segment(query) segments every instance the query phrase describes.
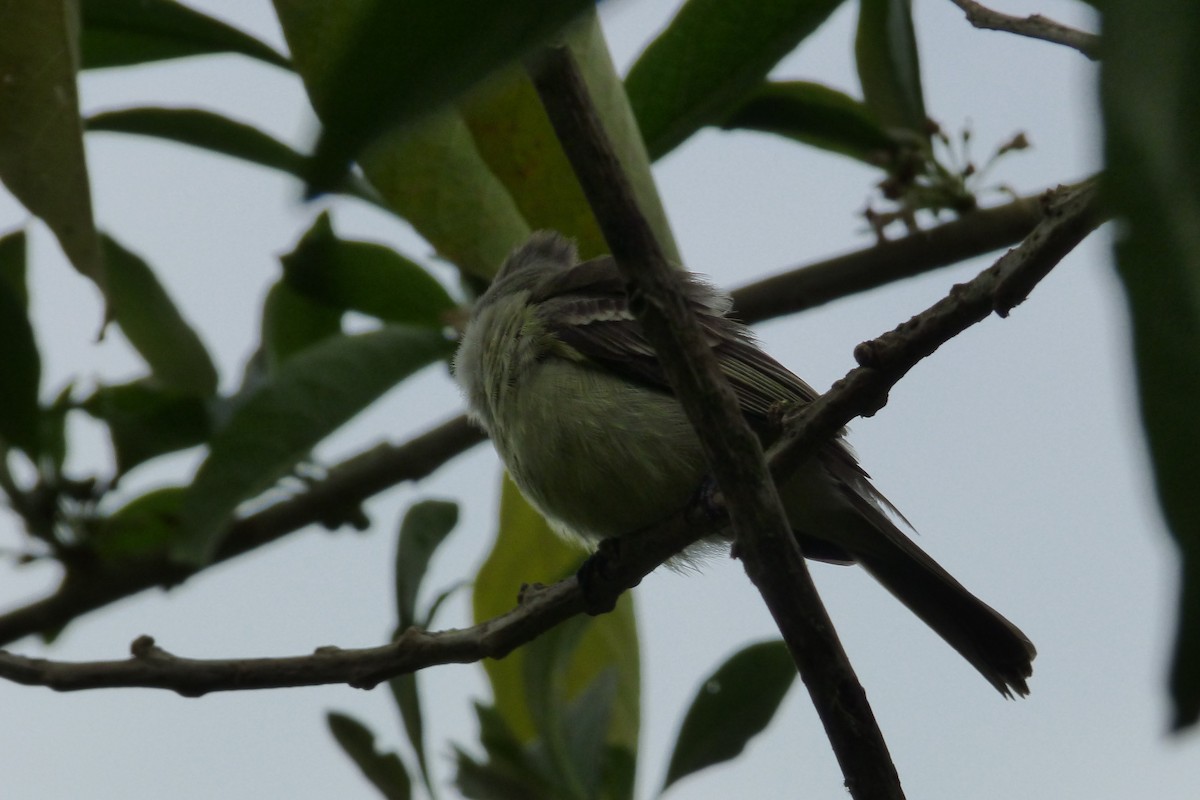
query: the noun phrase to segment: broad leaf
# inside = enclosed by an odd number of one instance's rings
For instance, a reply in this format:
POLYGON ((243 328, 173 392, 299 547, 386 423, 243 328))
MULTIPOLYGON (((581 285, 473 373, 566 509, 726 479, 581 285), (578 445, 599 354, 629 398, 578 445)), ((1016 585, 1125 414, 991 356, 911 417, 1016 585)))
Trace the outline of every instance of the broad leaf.
POLYGON ((322 440, 397 383, 428 364, 448 357, 453 347, 440 333, 400 326, 388 326, 369 333, 328 338, 286 360, 263 384, 240 400, 226 424, 212 438, 209 454, 188 490, 183 507, 184 539, 172 554, 193 564, 208 561, 237 505, 269 488, 322 440))
MULTIPOLYGON (((465 97, 459 105, 480 154, 508 191, 531 228, 557 230, 577 241, 583 259, 610 252, 527 73, 516 65, 491 77, 465 97)), ((572 27, 566 41, 582 73, 608 135, 633 186, 641 208, 670 258, 677 262, 680 258, 650 170, 649 161, 625 91, 613 64, 594 12, 572 27)))
POLYGON ((0 440, 20 448, 33 457, 40 451, 40 424, 39 391, 41 376, 41 360, 28 314, 25 272, 26 238, 22 230, 0 238, 0 440))
POLYGON ((411 796, 411 782, 404 765, 395 753, 377 751, 375 744, 375 735, 359 721, 345 714, 329 712, 326 719, 330 730, 341 748, 356 764, 364 776, 388 800, 409 800, 411 796))
POLYGON ((475 707, 479 721, 480 739, 488 758, 487 762, 480 762, 458 747, 454 747, 457 770, 455 782, 463 796, 475 800, 559 800, 553 793, 547 777, 541 773, 523 744, 495 708, 476 702, 475 707))
POLYGON ((141 379, 129 383, 100 387, 82 403, 83 410, 107 423, 115 452, 118 474, 124 474, 136 466, 157 456, 202 444, 207 440, 212 428, 208 397, 175 390, 154 379, 141 379))
POLYGON ((753 3, 729 2, 725 0, 688 0, 663 32, 644 51, 626 77, 626 88, 650 156, 654 160, 672 150, 702 127, 721 123, 763 80, 773 67, 820 26, 840 4, 842 0, 771 0, 753 3))
POLYGON ((910 132, 918 141, 928 140, 929 130, 920 76, 918 53, 911 12, 911 0, 860 0, 860 14, 855 45, 857 67, 866 103, 877 119, 885 128, 910 132))
POLYGON ((440 329, 446 326, 446 314, 457 306, 439 282, 422 267, 384 245, 339 239, 335 236, 327 214, 322 214, 291 253, 282 257, 285 279, 293 289, 312 300, 337 309, 358 311, 390 322, 440 329))
MULTIPOLYGON (((396 213, 405 218, 445 258, 476 278, 489 279, 512 248, 528 237, 530 230, 504 186, 497 180, 476 149, 472 135, 457 112, 448 107, 384 137, 362 157, 363 173, 396 213)), ((327 113, 321 92, 328 75, 366 5, 366 0, 333 4, 302 0, 274 0, 289 46, 315 108, 322 115, 327 113)))
POLYGON ((1143 423, 1150 447, 1160 502, 1167 522, 1184 558, 1178 628, 1171 679, 1175 729, 1194 725, 1200 717, 1200 504, 1196 500, 1196 476, 1200 474, 1200 265, 1200 162, 1194 141, 1200 126, 1200 4, 1111 0, 1104 3, 1105 53, 1102 61, 1101 90, 1106 129, 1107 199, 1122 220, 1116 241, 1116 258, 1129 301, 1143 423))
POLYGON ((22 204, 51 228, 74 267, 104 288, 102 257, 92 211, 76 85, 78 21, 74 15, 73 0, 41 0, 34 2, 5 4, 0 30, 0 72, 3 97, 0 107, 0 179, 22 204))
POLYGON ((783 641, 768 641, 752 645, 735 654, 703 682, 683 721, 668 768, 664 789, 685 776, 707 767, 737 757, 751 739, 766 728, 795 678, 797 670, 783 641))
POLYGON ((104 560, 118 564, 165 553, 172 541, 179 533, 179 512, 185 489, 174 486, 151 491, 133 500, 103 520, 97 532, 87 543, 93 552, 104 560))
POLYGON ((215 393, 218 379, 215 367, 199 337, 183 318, 145 261, 120 245, 109 236, 104 236, 103 243, 108 272, 109 292, 112 315, 126 337, 148 363, 157 379, 165 386, 182 393, 204 396, 215 393))
POLYGON ((275 370, 288 358, 323 340, 341 333, 343 312, 309 299, 292 288, 282 278, 267 291, 262 317, 262 347, 268 370, 275 370))
POLYGON ((83 27, 81 41, 84 69, 131 65, 196 55, 224 53, 238 53, 284 68, 290 67, 287 58, 257 39, 229 25, 173 0, 81 0, 83 27))
MULTIPOLYGON (((515 604, 518 588, 524 583, 550 583, 576 571, 586 553, 559 538, 535 510, 531 508, 508 478, 504 481, 501 503, 499 529, 492 551, 476 577, 473 599, 475 621, 480 622, 510 610, 515 604)), ((590 619, 569 669, 562 675, 567 698, 575 698, 606 669, 615 666, 618 676, 618 690, 609 742, 636 752, 639 717, 640 672, 639 651, 631 596, 622 595, 614 612, 590 619)), ((493 692, 497 712, 522 741, 533 740, 536 731, 525 688, 524 649, 519 649, 502 660, 484 661, 493 692)))
POLYGON ((373 0, 358 3, 358 16, 347 32, 331 69, 325 75, 317 94, 324 126, 316 146, 309 187, 318 194, 338 184, 362 151, 386 132, 402 124, 409 123, 449 103, 492 72, 516 60, 554 35, 592 4, 590 0, 510 0, 504 3, 480 3, 469 0, 407 0, 373 0))
MULTIPOLYGON (((192 108, 134 107, 99 113, 84 120, 88 132, 115 132, 156 137, 204 149, 284 172, 300 179, 304 178, 307 161, 306 157, 286 144, 252 126, 208 110, 192 108)), ((376 205, 384 205, 377 193, 358 176, 349 176, 341 191, 376 205)))
POLYGON ((791 81, 787 82, 768 82, 761 85, 722 122, 725 129, 751 129, 785 136, 805 144, 845 155, 876 166, 886 163, 897 144, 877 122, 865 104, 839 91, 817 83, 791 81))

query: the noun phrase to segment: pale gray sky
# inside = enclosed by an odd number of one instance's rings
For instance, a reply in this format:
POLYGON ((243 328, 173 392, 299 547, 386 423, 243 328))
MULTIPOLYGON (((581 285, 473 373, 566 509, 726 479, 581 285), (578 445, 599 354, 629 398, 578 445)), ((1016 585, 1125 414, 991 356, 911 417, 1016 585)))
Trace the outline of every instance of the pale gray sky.
MULTIPOLYGON (((1197 737, 1167 739, 1164 683, 1175 583, 1173 554, 1154 505, 1136 418, 1121 299, 1102 230, 1064 262, 1008 320, 990 319, 943 348, 902 382, 881 414, 853 425, 852 441, 879 486, 921 530, 921 544, 965 584, 1023 628, 1040 649, 1028 700, 1004 702, 966 663, 859 570, 817 565, 815 575, 872 702, 910 797, 924 800, 1193 798, 1200 781, 1197 737)), ((193 701, 149 689, 63 694, 0 683, 0 762, 6 798, 153 798, 373 797, 373 791, 328 737, 323 712, 343 709, 368 722, 390 748, 403 740, 389 695, 340 687, 217 695, 193 701)), ((219 568, 169 593, 146 593, 79 620, 50 648, 22 641, 20 652, 72 659, 120 658, 136 635, 148 632, 172 652, 197 657, 294 654, 322 645, 364 646, 380 642, 392 627, 391 567, 398 514, 417 497, 442 496, 463 500, 463 519, 427 579, 434 589, 471 574, 491 543, 499 468, 491 449, 482 445, 422 484, 388 493, 368 507, 377 526, 365 535, 309 531, 219 568)), ((88 140, 99 222, 152 264, 213 352, 230 387, 256 342, 259 304, 285 253, 318 209, 298 204, 298 184, 269 171, 162 143, 104 133, 88 140)), ((664 200, 687 264, 727 287, 870 242, 858 217, 875 174, 847 160, 758 135, 705 132, 655 167, 664 200)), ((949 1, 919 0, 916 11, 928 108, 950 132, 971 123, 978 156, 1023 129, 1036 147, 1006 160, 994 176, 1024 193, 1087 175, 1100 164, 1094 67, 1074 51, 970 28, 949 1)), ((737 563, 717 559, 699 575, 654 574, 636 590, 645 671, 639 797, 659 786, 680 717, 701 678, 741 645, 773 635, 773 626, 737 563)), ((239 57, 223 57, 88 74, 81 85, 87 111, 134 104, 201 105, 246 120, 303 147, 313 132, 297 78, 239 57)), ((989 262, 984 259, 762 327, 768 349, 822 390, 852 367, 851 348, 922 309, 989 262)), ((670 790, 674 800, 731 797, 842 798, 841 776, 807 697, 797 686, 766 733, 732 764, 695 775, 670 790)), ((35 225, 31 279, 48 395, 74 375, 111 382, 136 375, 140 364, 117 333, 93 343, 101 311, 92 287, 68 268, 45 229, 35 225)), ((438 367, 350 424, 320 455, 333 461, 384 435, 397 441, 461 409, 457 391, 438 367)), ((479 666, 454 666, 422 673, 434 768, 450 776, 450 743, 475 740, 471 700, 488 692, 479 666)), ((776 72, 856 91, 851 46, 856 10, 849 3, 776 72)), ((616 60, 625 67, 676 6, 665 0, 623 0, 601 8, 616 60)), ((421 258, 430 251, 408 228, 359 204, 334 207, 338 233, 387 242, 421 258)), ((192 0, 192 4, 283 46, 267 0, 192 0)), ((39 596, 54 584, 52 567, 4 568, 0 604, 8 607, 39 596)), ((82 418, 73 424, 76 470, 94 470, 109 457, 104 439, 82 418)), ((1000 7, 1090 25, 1084 5, 1070 2, 1010 2, 1000 7)), ((179 478, 198 462, 192 453, 134 474, 130 492, 179 478)), ((0 193, 0 230, 21 225, 27 215, 0 193)), ((466 596, 448 604, 442 626, 468 623, 466 596)), ((6 522, 0 545, 19 541, 6 522)))

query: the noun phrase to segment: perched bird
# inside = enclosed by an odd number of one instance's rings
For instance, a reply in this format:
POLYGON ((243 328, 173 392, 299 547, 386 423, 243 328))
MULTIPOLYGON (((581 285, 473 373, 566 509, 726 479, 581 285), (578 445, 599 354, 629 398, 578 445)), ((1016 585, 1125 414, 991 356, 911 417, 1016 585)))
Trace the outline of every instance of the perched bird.
MULTIPOLYGON (((590 541, 636 533, 678 512, 696 493, 707 473, 701 446, 627 300, 622 278, 610 256, 579 262, 575 245, 554 232, 538 232, 511 254, 475 306, 453 364, 473 417, 488 433, 517 486, 558 531, 590 541)), ((1036 648, 1018 628, 974 596, 900 531, 887 512, 898 513, 871 483, 840 435, 782 483, 779 492, 790 524, 805 556, 824 562, 861 565, 973 665, 1000 693, 1026 695, 1036 648)), ((772 436, 769 415, 778 404, 803 404, 817 397, 813 389, 759 348, 748 328, 729 317, 730 299, 693 274, 686 275, 685 292, 748 422, 764 440, 772 436)))

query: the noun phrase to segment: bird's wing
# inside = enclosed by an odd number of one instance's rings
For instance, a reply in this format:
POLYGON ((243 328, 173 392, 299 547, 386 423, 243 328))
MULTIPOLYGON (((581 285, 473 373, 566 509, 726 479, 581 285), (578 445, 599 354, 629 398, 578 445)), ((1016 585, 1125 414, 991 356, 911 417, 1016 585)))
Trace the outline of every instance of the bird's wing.
MULTIPOLYGON (((553 275, 533 290, 531 300, 550 332, 571 351, 603 368, 662 391, 672 391, 658 358, 628 305, 624 283, 611 258, 606 257, 587 261, 553 275)), ((728 299, 694 275, 685 274, 685 294, 697 317, 744 414, 763 421, 776 405, 812 402, 817 393, 810 386, 759 348, 748 328, 724 315, 729 307, 728 299)))

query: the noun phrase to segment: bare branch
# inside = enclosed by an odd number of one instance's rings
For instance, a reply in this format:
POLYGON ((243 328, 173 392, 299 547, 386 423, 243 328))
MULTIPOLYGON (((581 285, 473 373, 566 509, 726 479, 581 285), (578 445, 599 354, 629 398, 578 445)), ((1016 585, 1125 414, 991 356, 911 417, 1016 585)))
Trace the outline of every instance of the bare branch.
POLYGON ((977 28, 1007 32, 1066 46, 1077 50, 1091 60, 1100 60, 1101 40, 1098 35, 1078 30, 1037 14, 1026 17, 1013 16, 988 8, 973 0, 950 0, 965 12, 968 21, 977 28))
POLYGON ((976 257, 1020 242, 1043 218, 1043 192, 992 208, 972 211, 955 220, 893 240, 882 241, 870 247, 789 270, 732 291, 735 313, 744 322, 753 323, 813 308, 834 300, 976 257))
POLYGON ((785 421, 787 431, 772 449, 772 468, 776 475, 785 475, 814 453, 817 446, 855 416, 872 416, 886 404, 889 391, 914 365, 961 332, 995 312, 1003 318, 1028 295, 1034 286, 1072 249, 1108 217, 1099 202, 1096 179, 1080 185, 1047 192, 1043 200, 1046 218, 1017 249, 1010 251, 969 283, 956 285, 943 300, 888 333, 855 349, 855 357, 859 365, 813 403, 790 412, 785 421))

